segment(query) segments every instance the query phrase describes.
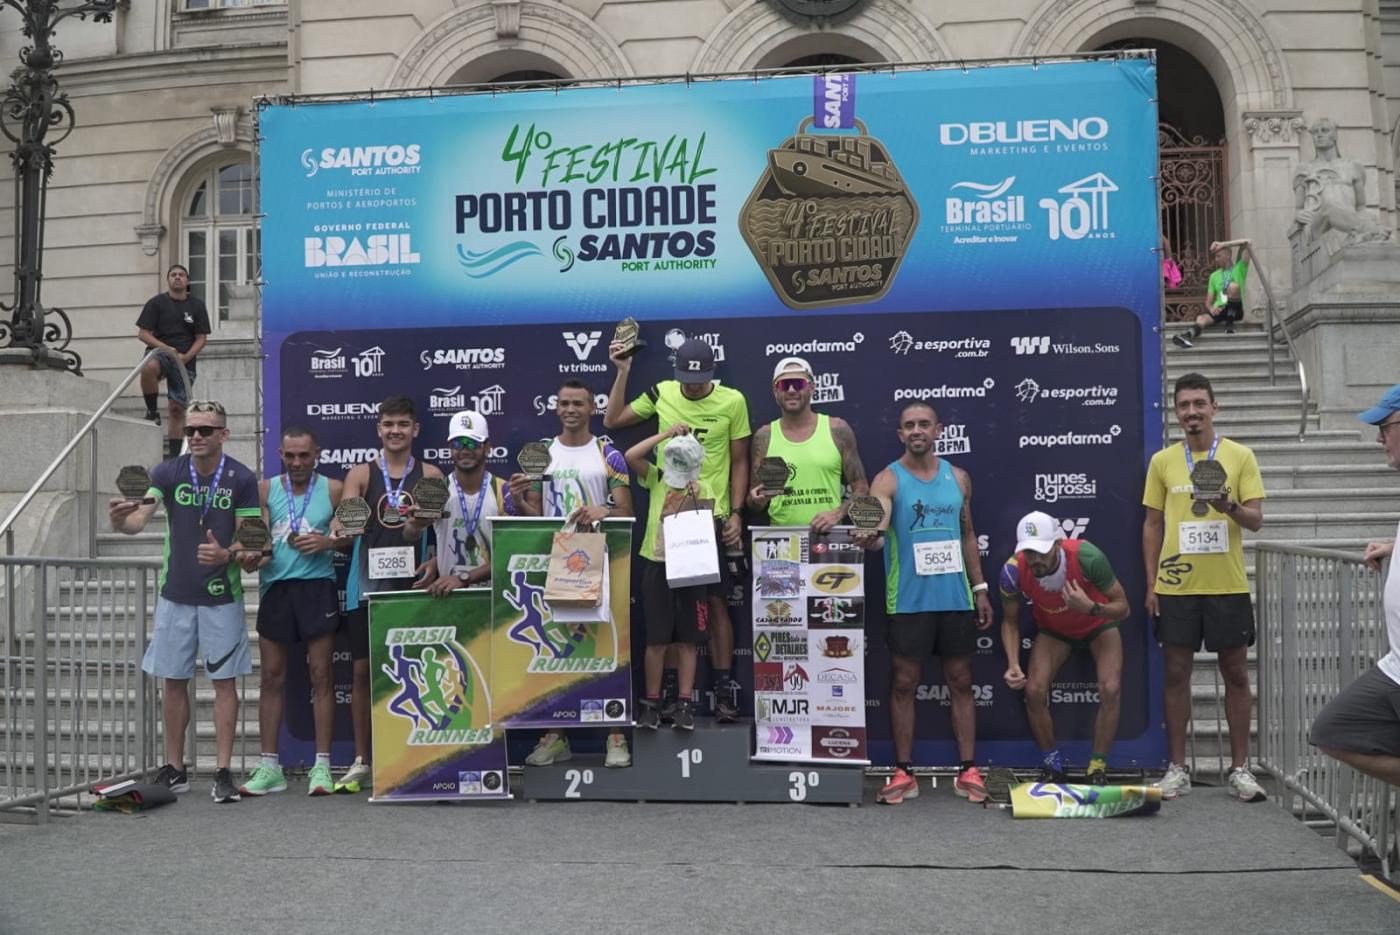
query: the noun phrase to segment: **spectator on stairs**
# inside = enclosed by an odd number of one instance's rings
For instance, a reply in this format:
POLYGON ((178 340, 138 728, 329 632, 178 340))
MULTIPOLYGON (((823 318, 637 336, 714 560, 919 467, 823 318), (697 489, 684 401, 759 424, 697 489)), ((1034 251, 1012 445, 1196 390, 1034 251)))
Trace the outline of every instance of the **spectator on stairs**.
POLYGON ((1212 243, 1210 249, 1217 268, 1209 276, 1207 294, 1203 311, 1197 315, 1194 324, 1183 333, 1173 337, 1173 343, 1182 348, 1193 348, 1195 339, 1206 329, 1217 323, 1225 323, 1226 334, 1234 332, 1234 323, 1243 319, 1243 302, 1246 279, 1249 267, 1250 240, 1246 239, 1212 243))

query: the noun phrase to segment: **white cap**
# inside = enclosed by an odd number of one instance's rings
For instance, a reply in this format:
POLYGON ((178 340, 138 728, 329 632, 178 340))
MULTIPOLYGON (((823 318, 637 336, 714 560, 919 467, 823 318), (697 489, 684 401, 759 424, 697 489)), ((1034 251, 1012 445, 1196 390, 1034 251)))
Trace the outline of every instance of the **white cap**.
POLYGON ((469 438, 479 442, 484 442, 490 439, 488 425, 486 418, 474 411, 462 411, 455 414, 450 421, 448 435, 449 442, 457 438, 469 438))
POLYGON ((670 439, 662 452, 662 481, 674 489, 682 489, 699 478, 704 456, 703 446, 694 435, 687 434, 670 439))
POLYGON ((782 359, 777 363, 772 378, 774 383, 785 376, 794 375, 805 375, 809 380, 814 378, 814 373, 811 366, 805 359, 798 357, 787 357, 782 359))
POLYGON ((1042 554, 1050 552, 1055 542, 1064 538, 1063 530, 1057 521, 1044 512, 1035 511, 1019 519, 1017 526, 1017 551, 1029 550, 1042 554))

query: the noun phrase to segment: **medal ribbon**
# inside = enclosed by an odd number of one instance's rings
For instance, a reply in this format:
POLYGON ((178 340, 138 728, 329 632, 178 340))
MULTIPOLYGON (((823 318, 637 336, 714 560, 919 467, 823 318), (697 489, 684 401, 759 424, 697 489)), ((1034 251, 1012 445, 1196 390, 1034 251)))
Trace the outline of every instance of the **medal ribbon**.
POLYGON ((465 531, 467 540, 473 539, 479 524, 481 515, 488 489, 490 478, 490 474, 484 474, 481 485, 475 511, 469 524, 467 524, 468 509, 465 494, 454 472, 452 484, 456 494, 461 512, 461 518, 466 526, 465 531))
MULTIPOLYGON (((206 497, 201 505, 201 527, 206 525, 207 515, 210 509, 225 467, 226 459, 226 454, 221 454, 220 461, 214 474, 206 497)), ((200 503, 199 496, 201 489, 192 456, 189 461, 189 471, 193 493, 196 503, 200 503)))
POLYGON ((379 464, 387 496, 391 505, 397 510, 400 505, 403 487, 414 468, 414 457, 410 454, 406 469, 397 486, 391 489, 391 479, 387 467, 387 459, 382 449, 379 458, 379 464))
POLYGON ((306 492, 302 498, 300 509, 296 508, 292 484, 288 474, 283 475, 284 486, 288 504, 287 507, 289 523, 290 535, 297 535, 301 533, 300 526, 309 508, 310 503, 316 484, 319 475, 314 470, 308 481, 306 492))
MULTIPOLYGON (((1185 458, 1188 469, 1188 476, 1194 469, 1194 464, 1191 450, 1186 440, 1183 440, 1183 446, 1185 454, 1185 458)), ((1207 460, 1213 460, 1221 437, 1217 434, 1207 455, 1207 460)))

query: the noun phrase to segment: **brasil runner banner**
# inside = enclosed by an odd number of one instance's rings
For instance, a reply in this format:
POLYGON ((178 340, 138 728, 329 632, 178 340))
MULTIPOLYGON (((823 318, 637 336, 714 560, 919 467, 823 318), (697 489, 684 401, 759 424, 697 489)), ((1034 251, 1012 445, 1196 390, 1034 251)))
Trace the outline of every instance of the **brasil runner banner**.
POLYGON ((754 685, 755 760, 815 760, 865 765, 869 763, 865 717, 865 550, 852 540, 850 527, 836 527, 828 535, 814 536, 804 527, 757 527, 752 530, 753 681, 754 685))
MULTIPOLYGON (((374 456, 377 404, 392 392, 415 399, 423 427, 414 452, 424 461, 451 466, 445 430, 454 411, 473 408, 491 420, 490 470, 507 476, 523 443, 558 434, 557 389, 566 378, 585 381, 599 403, 596 436, 615 374, 606 349, 619 319, 634 316, 648 345, 633 359, 627 400, 672 377, 674 349, 693 336, 714 347, 720 381, 744 393, 754 428, 777 417, 769 378, 782 356, 801 355, 815 368, 814 407, 852 425, 868 477, 900 455, 895 423, 906 402, 931 401, 944 427, 937 452, 970 473, 984 578, 992 582, 1014 546, 1016 518, 1040 508, 1104 550, 1129 595, 1144 594, 1140 497, 1148 456, 1161 445, 1161 311, 1154 62, 1130 56, 965 68, 899 68, 853 75, 702 79, 518 92, 266 104, 259 112, 267 463, 275 465, 278 428, 307 423, 322 443, 322 470, 332 477, 374 456)), ((1125 623, 1122 722, 1111 765, 1164 766, 1160 659, 1140 603, 1125 623)), ((995 630, 982 635, 974 661, 979 763, 1038 764, 1021 696, 1001 680, 1006 667, 995 630)), ((1076 652, 1050 689, 1063 750, 1078 763, 1088 757, 1097 702, 1092 659, 1076 652)), ((891 763, 883 593, 867 592, 865 675, 870 759, 891 763)), ((932 766, 957 763, 946 685, 932 662, 916 689, 916 762, 932 766)), ((752 706, 752 609, 731 604, 742 704, 752 706)), ((657 429, 651 421, 607 433, 621 450, 657 429)), ((865 562, 871 582, 883 581, 878 554, 865 562)), ((634 488, 639 517, 647 497, 634 488)))
POLYGON ((511 727, 631 726, 632 711, 630 601, 632 519, 609 519, 600 524, 608 547, 611 614, 606 622, 572 623, 556 622, 543 596, 554 533, 565 524, 561 518, 496 518, 492 519, 492 635, 493 685, 498 726, 511 727))
POLYGON ((1153 786, 1111 785, 1105 786, 1041 783, 1021 783, 1011 787, 1012 812, 1014 818, 1106 818, 1133 815, 1149 815, 1157 813, 1161 807, 1161 789, 1153 786))
POLYGON ((374 803, 428 799, 469 800, 509 797, 504 731, 494 726, 491 682, 490 591, 481 587, 434 598, 420 591, 371 594, 369 607, 374 803))

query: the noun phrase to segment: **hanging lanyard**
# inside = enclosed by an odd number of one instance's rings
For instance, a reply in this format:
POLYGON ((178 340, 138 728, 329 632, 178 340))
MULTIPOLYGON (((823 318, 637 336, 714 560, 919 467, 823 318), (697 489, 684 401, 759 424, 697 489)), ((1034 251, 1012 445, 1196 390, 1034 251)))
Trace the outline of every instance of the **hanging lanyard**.
MULTIPOLYGON (((209 488, 207 488, 207 495, 201 505, 201 527, 206 525, 207 515, 212 505, 226 462, 226 455, 221 453, 221 458, 209 488)), ((196 503, 200 503, 200 487, 197 473, 193 464, 193 456, 189 461, 189 471, 194 499, 196 503)))
MULTIPOLYGON (((470 523, 465 530, 467 540, 473 539, 479 525, 481 514, 488 491, 490 479, 490 474, 483 474, 483 477, 475 510, 470 523)), ((466 498, 463 490, 454 472, 452 480, 459 504, 462 520, 466 525, 468 512, 466 498)))
POLYGON ((387 459, 382 449, 379 455, 379 462, 384 485, 389 502, 395 509, 399 508, 402 496, 403 487, 414 468, 414 457, 410 454, 406 469, 397 486, 391 490, 391 481, 387 466, 387 459))
POLYGON ((301 533, 300 526, 305 517, 308 510, 318 477, 317 473, 313 471, 308 481, 306 492, 302 498, 300 509, 296 508, 292 485, 288 474, 284 474, 283 478, 287 501, 287 507, 290 535, 297 535, 301 533))
MULTIPOLYGON (((1185 458, 1188 470, 1188 476, 1193 471, 1194 467, 1193 457, 1188 443, 1183 439, 1183 446, 1185 453, 1185 458)), ((1207 455, 1207 460, 1213 460, 1221 437, 1217 434, 1207 455)))

